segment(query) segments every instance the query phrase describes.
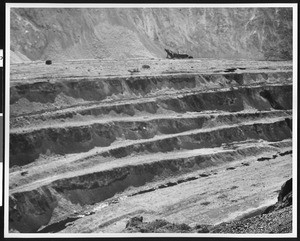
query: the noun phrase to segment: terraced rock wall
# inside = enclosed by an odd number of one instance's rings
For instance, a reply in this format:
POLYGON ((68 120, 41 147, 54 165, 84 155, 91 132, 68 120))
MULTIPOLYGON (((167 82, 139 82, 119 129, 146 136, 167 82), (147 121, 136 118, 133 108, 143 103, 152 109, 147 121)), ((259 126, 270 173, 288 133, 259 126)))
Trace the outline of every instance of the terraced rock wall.
POLYGON ((247 157, 259 157, 267 153, 275 154, 291 146, 292 130, 292 72, 281 72, 203 75, 191 75, 160 77, 135 77, 107 79, 87 79, 17 83, 11 86, 10 175, 10 228, 23 232, 35 232, 43 226, 60 220, 59 209, 67 215, 72 208, 78 209, 104 201, 132 187, 141 187, 149 183, 227 163, 242 160, 247 157), (29 103, 38 108, 27 108, 29 103), (67 203, 69 208, 64 207, 61 203, 67 203))

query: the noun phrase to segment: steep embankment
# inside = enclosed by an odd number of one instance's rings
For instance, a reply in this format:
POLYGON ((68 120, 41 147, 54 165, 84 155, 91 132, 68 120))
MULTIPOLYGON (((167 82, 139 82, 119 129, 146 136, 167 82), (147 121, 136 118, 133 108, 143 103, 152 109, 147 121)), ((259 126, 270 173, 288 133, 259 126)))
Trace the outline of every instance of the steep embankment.
POLYGON ((12 8, 11 13, 11 62, 20 62, 28 59, 33 60, 40 60, 51 59, 55 60, 103 58, 124 59, 135 57, 148 58, 165 57, 164 47, 175 51, 184 52, 197 58, 256 59, 277 59, 292 60, 292 9, 286 8, 144 8, 78 9, 48 9, 12 8))
MULTIPOLYGON (((97 78, 97 61, 90 61, 93 65, 82 66, 78 61, 45 66, 42 62, 23 65, 12 65, 10 137, 10 228, 22 232, 121 232, 128 218, 135 214, 141 214, 149 219, 159 216, 170 221, 182 221, 189 224, 196 220, 214 224, 235 218, 250 209, 255 209, 270 203, 276 196, 276 192, 282 181, 291 175, 292 133, 292 80, 291 63, 251 62, 248 67, 232 66, 231 60, 211 69, 212 64, 207 61, 204 69, 201 60, 176 61, 168 60, 176 66, 183 66, 188 71, 178 74, 170 74, 172 65, 158 61, 160 68, 156 67, 155 61, 149 60, 147 64, 153 72, 143 69, 137 74, 131 74, 126 70, 141 64, 133 61, 131 66, 122 67, 112 78, 104 75, 97 78), (81 69, 70 73, 68 67, 75 69, 77 63, 81 69), (187 72, 194 66, 193 73, 187 72)), ((111 62, 102 62, 110 66, 111 62)))

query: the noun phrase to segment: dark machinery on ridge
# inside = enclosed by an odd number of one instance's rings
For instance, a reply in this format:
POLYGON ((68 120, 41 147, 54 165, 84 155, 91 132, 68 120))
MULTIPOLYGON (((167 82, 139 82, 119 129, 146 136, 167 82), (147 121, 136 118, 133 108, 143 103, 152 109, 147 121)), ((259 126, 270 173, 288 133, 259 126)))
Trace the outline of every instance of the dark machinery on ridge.
POLYGON ((167 53, 167 58, 174 59, 180 59, 193 58, 193 57, 187 54, 182 54, 176 53, 170 50, 166 49, 165 50, 167 53))

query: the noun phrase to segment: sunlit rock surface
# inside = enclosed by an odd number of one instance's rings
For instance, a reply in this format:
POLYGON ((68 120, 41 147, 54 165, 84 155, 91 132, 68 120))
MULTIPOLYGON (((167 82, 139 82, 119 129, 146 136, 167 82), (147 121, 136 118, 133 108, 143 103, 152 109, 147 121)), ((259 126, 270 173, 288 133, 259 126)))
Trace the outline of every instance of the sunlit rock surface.
POLYGON ((165 57, 164 48, 168 48, 176 52, 185 53, 197 58, 255 59, 264 60, 292 60, 292 8, 175 8, 97 9, 31 9, 19 8, 11 10, 11 62, 17 62, 31 60, 38 60, 55 59, 53 60, 102 58, 120 59, 136 57, 145 58, 152 58, 165 57))

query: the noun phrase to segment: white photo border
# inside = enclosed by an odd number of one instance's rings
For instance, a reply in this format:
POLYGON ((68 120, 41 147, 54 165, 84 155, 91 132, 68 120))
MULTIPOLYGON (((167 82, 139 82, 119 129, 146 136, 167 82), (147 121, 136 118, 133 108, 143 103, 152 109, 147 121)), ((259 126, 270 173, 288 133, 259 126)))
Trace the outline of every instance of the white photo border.
POLYGON ((293 151, 293 162, 292 166, 293 184, 293 190, 297 190, 297 119, 298 115, 297 110, 298 98, 297 94, 298 86, 297 80, 298 76, 297 68, 298 54, 298 4, 291 3, 235 4, 222 3, 218 4, 134 4, 90 4, 66 3, 62 4, 54 3, 5 3, 5 14, 6 18, 5 35, 6 44, 5 49, 5 107, 5 148, 4 183, 4 237, 7 238, 89 238, 123 237, 125 238, 134 237, 203 237, 216 238, 220 237, 225 238, 290 238, 297 237, 297 192, 293 191, 293 221, 292 223, 293 229, 292 233, 282 234, 246 234, 190 233, 129 233, 67 233, 48 233, 44 234, 38 233, 9 233, 9 146, 9 135, 10 91, 10 9, 13 8, 276 8, 293 8, 293 114, 293 135, 292 139, 293 151))

